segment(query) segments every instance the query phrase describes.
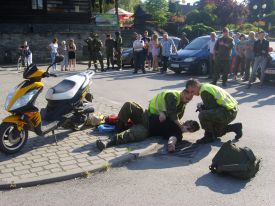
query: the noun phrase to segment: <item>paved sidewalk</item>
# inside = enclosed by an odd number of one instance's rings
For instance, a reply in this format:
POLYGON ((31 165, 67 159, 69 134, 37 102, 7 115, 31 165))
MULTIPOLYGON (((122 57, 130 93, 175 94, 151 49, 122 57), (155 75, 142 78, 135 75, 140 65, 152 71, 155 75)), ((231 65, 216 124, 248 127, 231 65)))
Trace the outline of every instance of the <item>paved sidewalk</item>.
MULTIPOLYGON (((49 135, 45 137, 33 136, 30 137, 22 151, 14 155, 8 156, 0 153, 0 189, 6 189, 30 186, 81 177, 86 177, 95 172, 107 170, 112 166, 116 166, 146 154, 157 147, 157 139, 152 139, 139 143, 125 145, 114 148, 109 148, 100 153, 95 145, 95 141, 99 138, 106 138, 106 135, 95 132, 90 128, 88 128, 82 131, 74 132, 66 130, 59 130, 57 134, 58 144, 57 146, 53 137, 49 135)), ((104 114, 112 114, 118 112, 119 105, 111 105, 103 104, 95 101, 94 104, 97 112, 101 112, 104 114)))

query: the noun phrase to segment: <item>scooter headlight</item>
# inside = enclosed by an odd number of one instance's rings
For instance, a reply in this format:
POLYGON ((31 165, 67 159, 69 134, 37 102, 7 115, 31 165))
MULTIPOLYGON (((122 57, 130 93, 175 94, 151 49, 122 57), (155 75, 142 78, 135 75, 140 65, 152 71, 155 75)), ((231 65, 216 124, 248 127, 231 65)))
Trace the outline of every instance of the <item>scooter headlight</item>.
POLYGON ((35 89, 33 90, 32 90, 21 97, 15 101, 15 102, 12 106, 10 110, 15 110, 21 107, 25 106, 29 103, 33 96, 39 92, 39 90, 35 89))
POLYGON ((7 108, 11 99, 14 95, 15 91, 16 91, 17 87, 15 87, 8 93, 8 97, 7 95, 6 100, 4 106, 5 110, 7 110, 7 108))

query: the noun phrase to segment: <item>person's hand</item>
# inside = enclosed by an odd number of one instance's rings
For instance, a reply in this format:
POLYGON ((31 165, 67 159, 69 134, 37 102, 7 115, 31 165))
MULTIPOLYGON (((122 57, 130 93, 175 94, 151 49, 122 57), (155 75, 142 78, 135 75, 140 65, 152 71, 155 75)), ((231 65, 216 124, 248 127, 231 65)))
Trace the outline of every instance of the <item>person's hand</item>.
POLYGON ((220 40, 219 45, 224 45, 224 43, 225 42, 221 41, 220 40))
POLYGON ((165 113, 161 112, 159 115, 159 120, 160 122, 164 122, 166 120, 166 116, 165 113))
POLYGON ((197 106, 196 112, 198 112, 199 111, 200 113, 203 109, 203 105, 204 107, 203 103, 198 103, 197 106))
POLYGON ((168 143, 167 148, 168 152, 174 152, 176 148, 177 138, 175 136, 171 136, 168 141, 168 143))

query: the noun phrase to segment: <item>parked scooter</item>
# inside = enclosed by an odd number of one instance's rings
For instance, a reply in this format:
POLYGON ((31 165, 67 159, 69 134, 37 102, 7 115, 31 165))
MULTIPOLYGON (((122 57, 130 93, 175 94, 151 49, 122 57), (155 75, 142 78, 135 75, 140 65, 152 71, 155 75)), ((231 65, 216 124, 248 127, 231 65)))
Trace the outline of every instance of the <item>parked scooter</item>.
MULTIPOLYGON (((57 77, 48 71, 53 64, 48 67, 46 71, 37 68, 36 64, 32 64, 26 68, 23 74, 24 81, 14 88, 7 96, 4 109, 12 114, 4 119, 3 120, 0 126, 0 150, 7 154, 12 154, 21 150, 28 139, 28 131, 32 131, 41 136, 51 132, 57 140, 54 132, 59 126, 67 129, 80 130, 85 124, 88 118, 89 114, 94 112, 94 109, 91 104, 93 96, 90 92, 90 87, 92 83, 92 77, 95 73, 90 70, 66 78, 56 85, 48 90, 46 95, 47 107, 40 110, 34 106, 35 101, 42 90, 44 85, 41 81, 42 78, 49 77, 57 77)), ((57 56, 54 63, 62 62, 63 57, 61 56, 57 56)))

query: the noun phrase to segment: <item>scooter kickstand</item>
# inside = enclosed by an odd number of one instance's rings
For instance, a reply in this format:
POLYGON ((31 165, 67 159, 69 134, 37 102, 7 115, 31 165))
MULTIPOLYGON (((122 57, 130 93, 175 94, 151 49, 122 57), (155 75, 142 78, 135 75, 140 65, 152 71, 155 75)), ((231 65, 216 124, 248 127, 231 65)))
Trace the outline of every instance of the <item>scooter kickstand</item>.
POLYGON ((52 132, 53 137, 54 135, 56 146, 59 145, 57 143, 57 139, 54 129, 52 132))

